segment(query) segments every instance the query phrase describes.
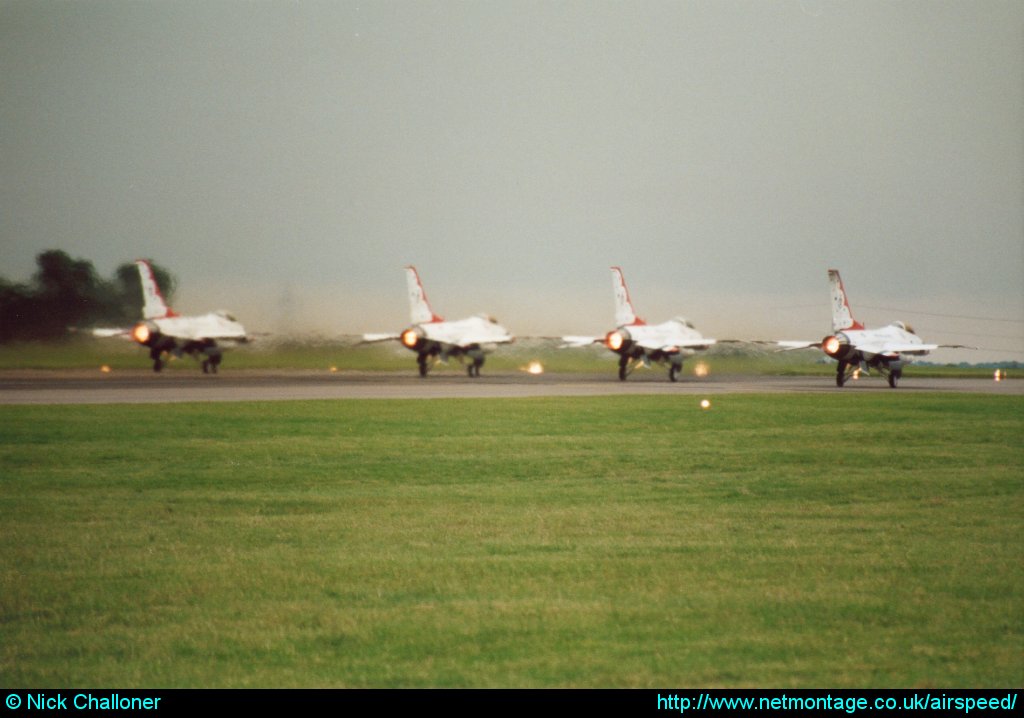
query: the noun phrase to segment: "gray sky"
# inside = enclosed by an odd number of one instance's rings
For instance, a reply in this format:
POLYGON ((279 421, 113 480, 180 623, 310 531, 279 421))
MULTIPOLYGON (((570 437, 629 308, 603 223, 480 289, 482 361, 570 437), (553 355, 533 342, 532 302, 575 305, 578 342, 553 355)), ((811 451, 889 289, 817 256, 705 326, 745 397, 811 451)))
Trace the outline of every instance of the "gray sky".
POLYGON ((437 313, 453 319, 487 310, 518 335, 603 332, 613 325, 609 265, 622 265, 639 313, 652 322, 683 314, 709 337, 815 338, 829 330, 826 268, 841 269, 857 317, 871 326, 906 318, 926 341, 971 343, 1024 356, 1024 5, 1018 0, 839 1, 539 2, 320 2, 0 0, 0 276, 27 281, 37 252, 54 247, 93 261, 102 275, 134 257, 150 256, 179 277, 178 311, 231 308, 252 331, 297 328, 336 333, 398 330, 409 321, 401 266, 416 263, 437 313))

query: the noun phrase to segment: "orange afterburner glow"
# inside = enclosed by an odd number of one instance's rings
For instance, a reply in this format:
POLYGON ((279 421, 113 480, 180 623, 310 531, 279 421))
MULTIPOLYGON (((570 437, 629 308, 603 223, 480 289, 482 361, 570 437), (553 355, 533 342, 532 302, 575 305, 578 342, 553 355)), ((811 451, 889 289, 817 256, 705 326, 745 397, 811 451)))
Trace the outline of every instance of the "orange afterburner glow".
POLYGON ((823 348, 826 353, 833 356, 840 350, 841 342, 836 336, 828 336, 823 343, 823 348))
POLYGON ((618 331, 612 331, 606 337, 606 344, 608 348, 614 351, 617 351, 622 348, 625 340, 624 336, 618 331))
POLYGON ((140 344, 145 344, 150 339, 151 333, 149 327, 142 323, 135 325, 132 331, 132 338, 140 344))
POLYGON ((401 342, 409 348, 414 348, 418 342, 419 338, 415 330, 413 329, 406 329, 401 336, 401 342))

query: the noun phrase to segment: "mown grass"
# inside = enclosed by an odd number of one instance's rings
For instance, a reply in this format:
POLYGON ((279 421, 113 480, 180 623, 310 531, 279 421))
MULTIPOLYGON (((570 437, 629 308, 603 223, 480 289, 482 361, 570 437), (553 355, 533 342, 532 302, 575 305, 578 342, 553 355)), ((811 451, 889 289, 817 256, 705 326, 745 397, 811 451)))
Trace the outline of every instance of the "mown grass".
POLYGON ((844 394, 807 396, 714 396, 711 411, 700 411, 695 397, 301 402, 143 406, 0 407, 0 676, 10 686, 228 687, 657 687, 672 686, 900 687, 1020 685, 1024 676, 1022 638, 1023 400, 1013 396, 844 394))

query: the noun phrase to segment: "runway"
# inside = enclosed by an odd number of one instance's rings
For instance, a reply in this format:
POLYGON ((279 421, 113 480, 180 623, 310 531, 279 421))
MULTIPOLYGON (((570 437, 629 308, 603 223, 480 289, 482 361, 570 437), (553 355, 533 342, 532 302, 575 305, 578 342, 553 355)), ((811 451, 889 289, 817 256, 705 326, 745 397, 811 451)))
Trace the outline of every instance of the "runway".
POLYGON ((122 370, 105 374, 92 371, 0 371, 0 405, 56 404, 128 404, 296 400, 488 398, 598 396, 631 395, 681 395, 708 396, 739 393, 827 393, 840 395, 868 392, 902 393, 911 392, 963 392, 999 395, 1024 395, 1024 381, 1011 380, 904 377, 895 391, 880 377, 864 377, 838 389, 831 376, 768 376, 726 375, 700 378, 686 377, 672 384, 660 372, 631 377, 623 383, 613 375, 497 373, 476 378, 453 374, 435 374, 425 378, 398 372, 370 372, 274 371, 242 370, 215 375, 172 373, 157 374, 140 370, 122 370))

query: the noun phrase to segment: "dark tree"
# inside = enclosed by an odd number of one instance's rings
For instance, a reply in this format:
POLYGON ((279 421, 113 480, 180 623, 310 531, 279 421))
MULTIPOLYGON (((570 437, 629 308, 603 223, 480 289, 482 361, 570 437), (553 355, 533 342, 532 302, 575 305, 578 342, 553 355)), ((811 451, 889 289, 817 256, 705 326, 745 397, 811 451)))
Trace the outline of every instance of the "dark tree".
POLYGON ((56 338, 64 335, 68 327, 85 326, 93 323, 104 315, 106 297, 92 263, 87 260, 71 258, 66 252, 51 249, 37 256, 38 269, 35 278, 38 289, 35 300, 39 310, 36 324, 40 333, 38 338, 56 338))
POLYGON ((0 342, 6 342, 20 338, 25 334, 25 330, 35 324, 36 314, 36 307, 33 302, 32 290, 27 285, 10 283, 0 278, 0 342))
MULTIPOLYGON (((83 259, 74 259, 61 250, 48 250, 37 255, 37 270, 30 284, 13 284, 0 277, 0 343, 15 340, 48 340, 64 338, 72 330, 98 325, 113 326, 126 326, 141 318, 143 303, 138 269, 134 263, 123 264, 117 268, 114 278, 108 281, 98 277, 91 262, 83 259)), ((166 300, 171 301, 175 284, 173 276, 160 266, 149 262, 166 300)))

